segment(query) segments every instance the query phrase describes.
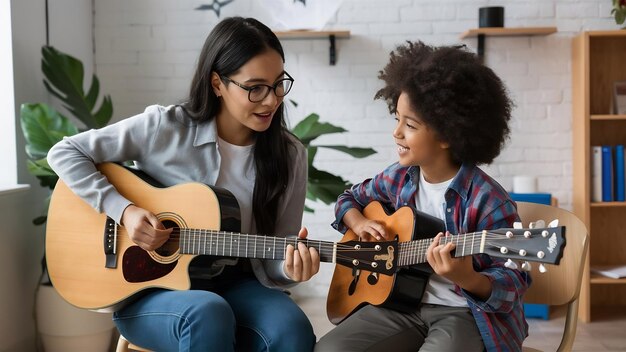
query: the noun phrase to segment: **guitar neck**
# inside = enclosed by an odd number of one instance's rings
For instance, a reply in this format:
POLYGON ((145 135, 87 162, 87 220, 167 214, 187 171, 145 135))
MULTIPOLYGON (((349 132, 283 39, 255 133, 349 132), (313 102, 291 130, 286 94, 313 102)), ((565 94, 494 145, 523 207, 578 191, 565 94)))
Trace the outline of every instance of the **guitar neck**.
MULTIPOLYGON (((485 239, 487 234, 484 232, 472 232, 474 233, 463 234, 452 236, 440 237, 440 244, 445 244, 453 242, 457 245, 453 255, 455 257, 461 257, 476 254, 484 253, 485 239)), ((399 243, 398 266, 409 266, 428 262, 426 254, 428 248, 433 241, 433 238, 424 238, 426 239, 408 241, 399 243)))
POLYGON ((316 248, 320 256, 320 261, 335 263, 336 244, 333 242, 305 239, 300 239, 296 237, 287 238, 245 234, 221 231, 196 229, 186 229, 180 228, 180 250, 182 254, 207 255, 233 257, 267 259, 284 260, 286 255, 287 246, 291 245, 297 248, 297 243, 302 243, 308 247, 316 248))

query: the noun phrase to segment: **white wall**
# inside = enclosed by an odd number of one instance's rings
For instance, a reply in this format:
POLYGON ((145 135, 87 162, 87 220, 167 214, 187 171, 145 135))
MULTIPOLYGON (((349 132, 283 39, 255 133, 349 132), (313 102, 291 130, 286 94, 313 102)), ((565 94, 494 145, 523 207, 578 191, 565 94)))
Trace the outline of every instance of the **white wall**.
MULTIPOLYGON (((44 227, 31 225, 32 218, 43 214, 44 199, 48 194, 26 170, 24 141, 19 124, 19 106, 26 102, 49 102, 50 98, 42 83, 43 77, 40 67, 41 56, 40 51, 45 42, 45 21, 44 2, 37 0, 13 0, 11 5, 15 91, 15 125, 18 172, 17 182, 31 184, 30 191, 0 195, 0 238, 2 242, 0 249, 0 281, 2 285, 0 292, 0 351, 11 351, 22 352, 35 350, 35 327, 33 317, 33 295, 41 271, 40 262, 43 252, 44 227)), ((87 68, 91 73, 93 56, 85 55, 92 53, 91 37, 92 29, 91 0, 72 1, 50 1, 50 15, 51 27, 50 44, 86 61, 87 68)))
MULTIPOLYGON (((506 83, 517 105, 513 115, 511 140, 496 162, 485 169, 510 191, 514 175, 537 176, 539 191, 554 193, 563 207, 571 208, 571 58, 570 49, 572 37, 583 30, 619 28, 610 16, 610 0, 549 1, 539 0, 513 1, 345 0, 329 24, 330 28, 351 30, 352 38, 338 40, 337 66, 328 66, 328 40, 283 40, 286 53, 286 68, 297 81, 290 96, 301 105, 289 112, 292 125, 311 112, 318 112, 323 120, 345 127, 350 133, 320 139, 318 143, 338 143, 375 148, 379 153, 364 160, 356 160, 334 151, 320 151, 316 159, 319 168, 337 173, 355 183, 371 176, 396 159, 395 150, 390 133, 393 123, 383 102, 373 100, 373 95, 381 85, 376 74, 386 64, 390 50, 407 40, 421 40, 434 45, 464 43, 475 49, 477 39, 459 40, 459 34, 468 29, 477 27, 478 7, 505 5, 505 26, 557 26, 559 32, 550 36, 530 37, 487 38, 486 61, 506 83)), ((112 94, 116 118, 122 118, 142 111, 149 104, 172 104, 185 97, 194 64, 205 36, 219 20, 213 12, 192 10, 197 6, 211 1, 191 0, 132 1, 110 0, 96 2, 96 64, 105 91, 112 94)), ((333 219, 331 206, 316 204, 316 215, 306 214, 304 220, 313 238, 335 240, 339 237, 328 225, 333 219)), ((306 295, 325 295, 332 268, 327 264, 312 282, 298 287, 296 293, 306 295)), ((251 16, 249 0, 238 0, 222 9, 222 17, 236 15, 251 16)))

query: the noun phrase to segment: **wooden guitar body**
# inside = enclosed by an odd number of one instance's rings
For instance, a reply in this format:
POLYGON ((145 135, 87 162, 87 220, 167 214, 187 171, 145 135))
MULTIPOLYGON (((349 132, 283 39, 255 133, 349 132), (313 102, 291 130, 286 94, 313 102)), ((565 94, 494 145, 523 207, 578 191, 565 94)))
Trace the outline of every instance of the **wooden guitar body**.
MULTIPOLYGON (((432 269, 426 264, 399 268, 395 275, 381 275, 365 270, 356 270, 343 266, 336 266, 329 290, 327 302, 327 311, 329 319, 333 324, 338 324, 351 314, 365 305, 370 304, 402 311, 411 311, 415 309, 420 301, 426 287, 432 269)), ((444 225, 442 221, 426 214, 413 211, 410 207, 402 207, 392 214, 388 214, 380 203, 373 202, 363 209, 363 215, 370 220, 376 220, 385 225, 387 233, 394 234, 396 239, 399 243, 430 237, 440 231, 444 231, 444 225)), ((340 242, 359 241, 359 237, 349 229, 340 242)))
MULTIPOLYGON (((63 182, 59 181, 51 199, 46 236, 46 259, 51 281, 62 297, 77 307, 95 310, 115 310, 142 290, 153 288, 182 290, 190 288, 188 268, 195 255, 180 255, 177 239, 172 237, 168 243, 157 251, 147 252, 134 244, 121 226, 107 226, 107 215, 99 213, 75 195, 63 182), (116 241, 109 243, 116 248, 114 267, 107 267, 105 249, 107 240, 116 241), (116 236, 105 238, 105 231, 118 232, 116 236)), ((186 228, 221 229, 224 223, 238 222, 239 214, 235 198, 227 199, 228 195, 214 192, 210 187, 197 183, 182 184, 167 188, 156 188, 136 177, 128 177, 129 171, 117 164, 99 164, 99 169, 124 197, 131 200, 138 206, 151 211, 163 222, 186 228)))

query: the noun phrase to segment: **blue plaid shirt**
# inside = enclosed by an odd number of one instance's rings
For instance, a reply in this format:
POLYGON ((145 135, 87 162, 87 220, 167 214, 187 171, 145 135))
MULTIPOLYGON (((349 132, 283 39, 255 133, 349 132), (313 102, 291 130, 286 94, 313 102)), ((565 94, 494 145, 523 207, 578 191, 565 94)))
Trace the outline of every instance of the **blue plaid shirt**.
MULTIPOLYGON (((504 268, 504 261, 484 254, 473 255, 473 264, 476 271, 488 277, 492 285, 491 295, 485 302, 456 286, 457 293, 464 296, 475 319, 487 351, 521 351, 522 342, 528 335, 528 326, 525 319, 522 298, 531 281, 530 276, 526 272, 504 268)), ((512 227, 513 222, 519 221, 516 206, 507 193, 499 184, 475 165, 463 165, 445 192, 445 219, 446 229, 454 234, 464 233, 488 229, 512 227)), ((336 219, 332 226, 343 234, 347 229, 341 219, 350 208, 361 210, 371 201, 378 201, 391 208, 396 209, 405 206, 416 207, 415 200, 418 189, 419 168, 414 166, 404 167, 395 163, 373 178, 356 185, 339 196, 335 209, 336 219)))

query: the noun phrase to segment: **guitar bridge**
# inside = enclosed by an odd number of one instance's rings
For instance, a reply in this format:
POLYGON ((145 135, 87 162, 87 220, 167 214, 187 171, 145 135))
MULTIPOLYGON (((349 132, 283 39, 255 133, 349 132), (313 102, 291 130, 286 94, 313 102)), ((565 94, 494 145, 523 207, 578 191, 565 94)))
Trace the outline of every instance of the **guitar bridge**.
POLYGON ((105 268, 117 268, 117 255, 116 251, 117 245, 117 225, 113 219, 107 216, 104 229, 104 241, 103 245, 105 257, 105 268))

